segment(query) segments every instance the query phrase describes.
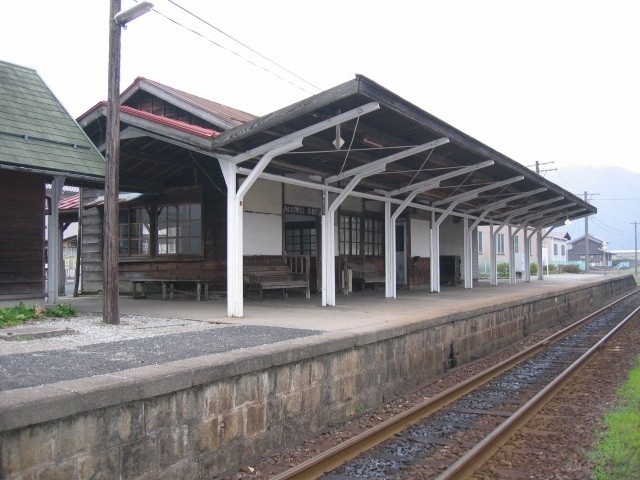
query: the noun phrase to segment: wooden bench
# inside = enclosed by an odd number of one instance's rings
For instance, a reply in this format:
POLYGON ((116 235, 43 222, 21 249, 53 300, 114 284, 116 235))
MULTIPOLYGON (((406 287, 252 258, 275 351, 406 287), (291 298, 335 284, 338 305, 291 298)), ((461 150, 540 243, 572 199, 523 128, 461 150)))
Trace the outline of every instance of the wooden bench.
POLYGON ((146 286, 150 283, 161 283, 162 295, 163 300, 174 300, 175 283, 191 283, 196 285, 196 300, 200 301, 203 297, 204 301, 209 299, 209 280, 175 279, 144 278, 136 278, 130 280, 132 284, 132 294, 133 298, 146 298, 146 286))
POLYGON ((375 291, 380 284, 385 285, 386 281, 385 272, 383 268, 380 268, 373 262, 360 261, 349 259, 345 266, 346 271, 351 270, 352 274, 352 281, 357 281, 361 283, 363 290, 366 289, 367 285, 372 285, 375 291))
POLYGON ((257 264, 245 264, 243 274, 245 291, 256 290, 261 301, 264 297, 264 290, 281 290, 283 298, 287 298, 287 290, 301 289, 304 290, 306 298, 310 298, 309 277, 308 273, 301 273, 291 272, 289 265, 284 260, 283 263, 257 264))

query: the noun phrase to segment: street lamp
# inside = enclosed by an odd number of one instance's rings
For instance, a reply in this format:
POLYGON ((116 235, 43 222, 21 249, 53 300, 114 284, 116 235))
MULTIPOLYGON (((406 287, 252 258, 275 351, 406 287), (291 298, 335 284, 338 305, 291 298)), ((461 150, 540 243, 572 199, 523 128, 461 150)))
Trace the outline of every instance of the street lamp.
POLYGON ((119 179, 120 135, 119 101, 121 28, 131 21, 152 9, 153 5, 148 2, 142 2, 127 10, 121 11, 121 0, 111 0, 109 18, 109 43, 107 111, 106 118, 106 160, 104 213, 103 292, 103 322, 109 324, 119 324, 118 296, 119 292, 118 273, 118 201, 119 179))

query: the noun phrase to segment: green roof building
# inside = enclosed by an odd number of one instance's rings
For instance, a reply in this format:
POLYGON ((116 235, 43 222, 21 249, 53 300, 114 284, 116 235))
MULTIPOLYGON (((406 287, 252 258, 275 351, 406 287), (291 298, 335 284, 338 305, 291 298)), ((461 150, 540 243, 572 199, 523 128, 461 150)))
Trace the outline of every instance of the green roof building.
POLYGON ((100 186, 104 184, 105 160, 77 123, 61 104, 35 70, 6 62, 0 61, 0 299, 42 298, 45 294, 45 214, 49 214, 49 249, 52 253, 49 263, 49 285, 46 290, 48 303, 55 303, 57 299, 58 262, 54 260, 58 250, 58 201, 63 184, 79 186, 100 186), (52 193, 47 197, 46 184, 53 184, 52 193))

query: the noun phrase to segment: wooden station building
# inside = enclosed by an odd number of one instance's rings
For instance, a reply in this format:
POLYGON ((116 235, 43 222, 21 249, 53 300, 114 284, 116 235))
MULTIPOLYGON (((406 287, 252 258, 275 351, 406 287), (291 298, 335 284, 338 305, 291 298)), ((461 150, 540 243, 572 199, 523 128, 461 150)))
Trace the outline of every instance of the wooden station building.
MULTIPOLYGON (((284 263, 310 277, 309 285, 323 305, 336 305, 336 293, 380 283, 380 295, 395 299, 397 286, 429 285, 432 292, 439 292, 442 284, 460 284, 471 289, 477 276, 477 225, 488 225, 495 273, 495 236, 499 231, 531 237, 559 224, 596 213, 594 207, 511 159, 467 135, 360 74, 352 80, 260 118, 140 77, 121 94, 120 237, 120 289, 129 291, 132 279, 202 281, 210 288, 226 292, 229 316, 242 316, 247 273, 257 264, 276 265, 284 263)), ((82 290, 86 293, 102 290, 102 199, 100 191, 83 191, 82 290)), ((104 149, 107 105, 101 102, 77 120, 100 150, 104 149)))
POLYGON ((60 222, 65 220, 59 215, 58 204, 64 184, 81 187, 104 185, 105 161, 94 145, 58 100, 35 70, 0 60, 0 300, 43 298, 46 293, 48 303, 56 303, 58 298, 59 268, 61 262, 56 258, 61 250, 60 222), (45 253, 45 223, 48 230, 49 254, 47 259, 45 253), (45 271, 50 279, 45 283, 45 271), (46 188, 48 184, 52 186, 48 192, 46 188))

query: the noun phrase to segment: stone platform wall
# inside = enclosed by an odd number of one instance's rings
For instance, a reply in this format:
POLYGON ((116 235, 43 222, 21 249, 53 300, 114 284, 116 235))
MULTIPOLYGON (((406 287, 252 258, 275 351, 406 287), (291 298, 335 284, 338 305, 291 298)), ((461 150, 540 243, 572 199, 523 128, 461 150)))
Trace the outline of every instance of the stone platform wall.
POLYGON ((458 365, 517 341, 532 332, 636 288, 632 277, 617 277, 583 287, 441 318, 434 327, 433 320, 355 337, 333 336, 309 337, 288 343, 286 348, 231 352, 224 359, 203 357, 83 380, 18 391, 2 397, 4 405, 0 405, 1 479, 176 479, 207 478, 240 465, 248 465, 256 458, 308 437, 329 425, 346 420, 351 414, 378 404, 415 388, 449 367, 452 346, 458 365))

